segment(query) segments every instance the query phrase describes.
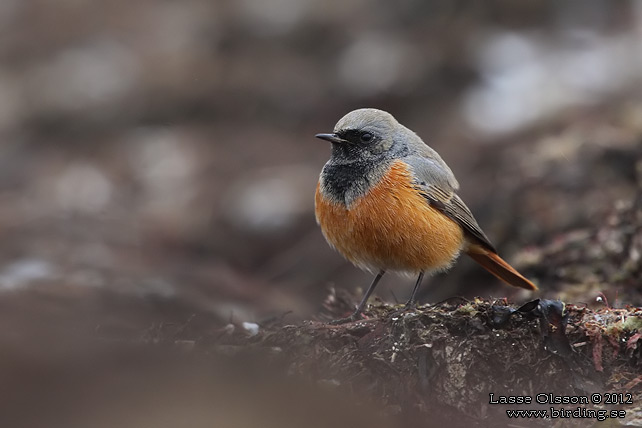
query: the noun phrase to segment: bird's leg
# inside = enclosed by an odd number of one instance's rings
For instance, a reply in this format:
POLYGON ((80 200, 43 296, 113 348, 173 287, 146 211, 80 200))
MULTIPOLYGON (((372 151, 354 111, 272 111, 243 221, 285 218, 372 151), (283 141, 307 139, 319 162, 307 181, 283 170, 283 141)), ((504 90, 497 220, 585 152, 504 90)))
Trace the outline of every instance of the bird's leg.
POLYGON ((372 294, 381 278, 385 274, 385 270, 381 270, 376 276, 367 290, 363 298, 356 309, 349 317, 336 320, 332 321, 331 324, 341 324, 349 322, 356 321, 359 317, 364 309, 371 294, 372 294))
POLYGON ((421 284, 424 275, 424 271, 420 272, 410 298, 406 304, 404 309, 409 309, 414 307, 416 304, 416 296, 421 284))

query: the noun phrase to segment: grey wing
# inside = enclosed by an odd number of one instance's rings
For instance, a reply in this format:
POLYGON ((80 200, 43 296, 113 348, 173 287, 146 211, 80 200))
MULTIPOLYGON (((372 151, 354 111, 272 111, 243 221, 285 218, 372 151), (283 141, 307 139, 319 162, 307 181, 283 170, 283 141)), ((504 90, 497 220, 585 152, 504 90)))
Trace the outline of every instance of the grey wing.
POLYGON ((440 158, 438 160, 413 156, 406 161, 411 166, 417 188, 429 204, 456 222, 464 229, 465 233, 473 238, 486 248, 496 253, 495 248, 480 227, 467 206, 455 192, 458 188, 458 184, 451 171, 440 158))

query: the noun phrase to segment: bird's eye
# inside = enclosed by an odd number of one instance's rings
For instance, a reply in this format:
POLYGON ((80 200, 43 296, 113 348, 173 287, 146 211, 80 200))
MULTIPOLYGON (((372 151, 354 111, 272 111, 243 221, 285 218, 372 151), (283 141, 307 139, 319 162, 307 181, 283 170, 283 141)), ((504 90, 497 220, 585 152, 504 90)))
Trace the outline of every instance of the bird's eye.
POLYGON ((362 142, 366 143, 371 141, 373 136, 372 135, 372 134, 366 132, 366 133, 361 134, 360 139, 362 142))

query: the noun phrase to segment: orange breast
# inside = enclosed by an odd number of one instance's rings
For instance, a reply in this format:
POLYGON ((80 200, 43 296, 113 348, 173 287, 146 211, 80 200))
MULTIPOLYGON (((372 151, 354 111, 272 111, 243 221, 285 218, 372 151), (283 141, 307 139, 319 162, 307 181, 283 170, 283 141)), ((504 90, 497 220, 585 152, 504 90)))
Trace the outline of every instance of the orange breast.
POLYGON ((352 263, 360 267, 371 271, 386 270, 414 273, 448 268, 460 252, 463 242, 463 231, 459 225, 432 207, 427 202, 412 186, 410 172, 403 162, 397 160, 388 172, 366 195, 359 198, 348 208, 342 203, 332 202, 323 195, 318 184, 315 199, 315 211, 317 220, 327 241, 352 263))

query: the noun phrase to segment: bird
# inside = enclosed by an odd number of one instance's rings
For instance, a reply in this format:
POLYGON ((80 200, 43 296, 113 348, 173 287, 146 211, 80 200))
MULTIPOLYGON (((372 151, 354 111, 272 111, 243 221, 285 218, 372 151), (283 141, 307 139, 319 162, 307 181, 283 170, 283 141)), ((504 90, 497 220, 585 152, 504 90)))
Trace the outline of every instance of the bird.
POLYGON ((315 194, 315 216, 327 243, 357 267, 376 275, 354 312, 349 317, 334 321, 338 323, 355 321, 360 318, 369 298, 386 271, 418 277, 405 308, 415 307, 417 294, 424 276, 449 269, 462 252, 507 284, 528 290, 538 290, 535 285, 499 256, 495 248, 478 224, 470 210, 458 195, 459 184, 450 168, 435 150, 429 146, 414 132, 401 124, 388 112, 372 108, 363 108, 349 112, 337 122, 332 132, 316 134, 315 137, 331 143, 331 156, 321 171, 315 194))

